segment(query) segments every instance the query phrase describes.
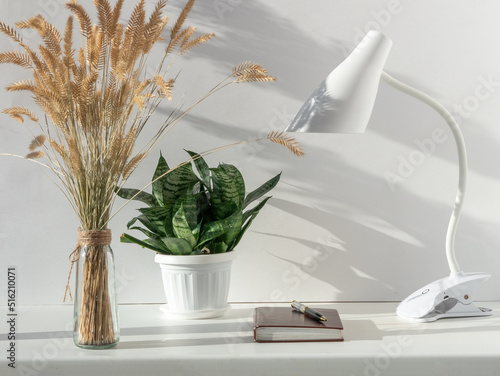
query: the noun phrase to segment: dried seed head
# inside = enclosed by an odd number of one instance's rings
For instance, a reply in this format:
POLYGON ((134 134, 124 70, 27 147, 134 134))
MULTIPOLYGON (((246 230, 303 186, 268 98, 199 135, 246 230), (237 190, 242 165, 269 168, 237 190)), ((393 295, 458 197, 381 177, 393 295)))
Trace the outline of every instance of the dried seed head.
POLYGON ((175 80, 171 79, 167 81, 160 75, 156 75, 154 78, 156 84, 158 88, 160 95, 169 99, 167 100, 172 100, 173 98, 172 93, 172 89, 174 85, 175 80))
POLYGON ((50 141, 51 145, 53 148, 63 159, 67 157, 67 153, 63 146, 62 146, 55 141, 56 140, 51 139, 50 141))
POLYGON ((140 153, 130 160, 125 167, 122 176, 123 176, 123 180, 127 180, 132 173, 142 160, 146 157, 146 153, 140 153))
POLYGON ((35 122, 38 122, 38 117, 31 111, 28 108, 15 106, 16 107, 11 107, 4 110, 1 112, 8 115, 19 122, 23 123, 24 121, 23 117, 21 115, 27 116, 29 119, 35 122))
POLYGON ((254 82, 266 82, 275 81, 276 77, 269 75, 266 69, 254 62, 248 61, 234 67, 232 72, 232 76, 237 78, 233 81, 237 83, 254 82))
POLYGON ((304 154, 302 148, 298 142, 293 138, 287 135, 285 132, 274 131, 269 133, 266 137, 268 139, 272 142, 285 146, 290 151, 297 156, 303 156, 304 154))
POLYGON ((39 135, 33 139, 29 146, 29 151, 33 151, 37 148, 41 147, 44 143, 46 139, 47 138, 43 135, 39 135))
POLYGON ((43 157, 44 155, 44 153, 40 151, 35 151, 30 153, 25 156, 26 159, 38 159, 43 157))

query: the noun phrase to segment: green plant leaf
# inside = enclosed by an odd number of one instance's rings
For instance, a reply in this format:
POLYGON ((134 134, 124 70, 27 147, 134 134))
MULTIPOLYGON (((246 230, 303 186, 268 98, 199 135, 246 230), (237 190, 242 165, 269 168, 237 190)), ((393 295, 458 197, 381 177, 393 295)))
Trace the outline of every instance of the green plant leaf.
POLYGON ((194 229, 197 225, 198 221, 199 209, 198 201, 196 195, 192 191, 188 191, 181 195, 177 200, 174 206, 173 213, 177 213, 181 206, 183 206, 184 214, 187 221, 191 229, 194 229))
POLYGON ((255 207, 253 209, 249 210, 243 214, 243 221, 244 225, 242 226, 241 230, 233 242, 229 247, 227 251, 231 251, 238 245, 242 238, 245 233, 251 225, 253 221, 263 207, 271 197, 267 197, 262 201, 255 207))
POLYGON ((245 233, 251 225, 253 221, 258 213, 254 214, 256 215, 250 217, 250 220, 245 223, 237 237, 229 247, 227 251, 227 252, 231 251, 238 245, 242 238, 245 233))
POLYGON ((167 237, 175 237, 175 235, 173 229, 172 218, 169 214, 169 216, 165 217, 164 225, 163 228, 165 232, 167 237))
POLYGON ((142 208, 138 210, 143 214, 146 219, 139 217, 138 218, 149 230, 154 232, 162 236, 166 236, 165 227, 164 228, 165 219, 171 215, 169 209, 162 207, 154 207, 150 208, 142 208))
POLYGON ((121 235, 120 240, 121 242, 126 243, 134 243, 139 245, 143 247, 143 248, 147 248, 163 254, 169 254, 169 252, 166 252, 164 248, 155 246, 147 243, 148 242, 143 241, 125 233, 121 235))
POLYGON ((211 253, 224 253, 227 251, 228 247, 228 246, 226 243, 222 242, 217 242, 215 243, 214 243, 212 248, 211 249, 211 253))
POLYGON ((264 195, 276 186, 280 179, 281 173, 280 173, 260 186, 260 187, 249 193, 246 197, 243 204, 243 209, 244 209, 251 203, 264 195))
POLYGON ((186 240, 177 238, 169 237, 167 238, 162 238, 162 241, 168 249, 168 250, 174 254, 179 255, 190 255, 193 250, 189 243, 186 240))
POLYGON ((267 197, 263 200, 257 205, 253 208, 247 211, 243 214, 243 224, 250 216, 255 215, 257 215, 267 202, 272 196, 268 196, 270 197, 267 197))
POLYGON ((221 220, 207 223, 203 226, 203 230, 199 242, 198 240, 197 248, 199 248, 204 244, 220 236, 221 236, 232 228, 237 217, 240 213, 236 211, 233 215, 221 220))
MULTIPOLYGON (((164 206, 163 190, 166 180, 167 175, 152 183, 152 189, 153 195, 157 201, 160 205, 164 206)), ((153 181, 170 170, 170 169, 165 159, 160 153, 160 157, 155 171, 153 177, 152 181, 153 181)))
POLYGON ((204 159, 197 153, 190 151, 186 150, 186 152, 190 155, 193 160, 193 162, 200 176, 200 178, 204 186, 209 190, 211 190, 210 177, 210 169, 208 165, 204 159))
POLYGON ((239 207, 241 207, 244 201, 245 189, 244 181, 240 172, 235 166, 225 164, 221 164, 219 167, 210 169, 212 174, 213 191, 211 193, 211 202, 216 206, 220 205, 224 202, 232 202, 239 207))
POLYGON ((193 236, 195 237, 196 241, 198 241, 200 234, 203 220, 201 222, 197 224, 197 225, 192 231, 193 236))
POLYGON ((211 222, 205 225, 202 233, 197 245, 197 247, 200 247, 206 243, 222 235, 227 231, 228 231, 229 227, 228 223, 224 220, 219 220, 221 221, 211 222))
POLYGON ((158 240, 149 238, 150 239, 145 239, 144 242, 151 245, 152 246, 162 250, 164 251, 162 252, 168 254, 172 252, 165 244, 162 240, 158 240))
MULTIPOLYGON (((142 224, 149 230, 154 233, 160 236, 163 236, 163 231, 151 222, 146 216, 142 215, 141 215, 133 219, 136 219, 142 224)), ((130 225, 133 220, 128 223, 127 225, 129 230, 133 227, 130 225)))
POLYGON ((181 238, 185 240, 189 243, 192 249, 196 244, 196 240, 193 234, 186 217, 184 209, 184 204, 181 204, 181 206, 174 216, 172 220, 173 228, 175 234, 177 238, 181 238))
POLYGON ((177 167, 168 174, 166 176, 163 187, 163 201, 165 206, 168 207, 173 208, 177 199, 189 190, 192 190, 195 185, 199 180, 197 176, 193 172, 191 164, 187 163, 177 167))
POLYGON ((221 166, 224 170, 232 179, 236 187, 238 196, 237 197, 237 201, 235 201, 239 208, 241 207, 244 201, 245 197, 245 183, 243 177, 241 173, 234 165, 226 164, 221 164, 221 166))
POLYGON ((133 225, 138 221, 142 224, 149 230, 153 233, 159 235, 159 236, 163 236, 163 232, 155 225, 149 221, 149 220, 146 216, 142 215, 139 216, 134 218, 127 223, 127 228, 130 229, 134 229, 133 225))
POLYGON ((115 190, 116 194, 120 197, 124 199, 129 200, 137 194, 137 196, 132 200, 140 201, 147 204, 147 205, 152 206, 156 205, 156 200, 154 196, 146 192, 140 192, 138 195, 139 189, 123 188, 116 187, 115 190))
POLYGON ((231 217, 233 219, 231 224, 230 227, 227 232, 224 233, 223 237, 224 243, 229 244, 231 244, 238 236, 242 229, 242 226, 244 222, 243 219, 243 214, 241 210, 236 211, 231 217))
POLYGON ((216 206, 211 209, 215 210, 215 219, 218 220, 226 218, 230 216, 237 211, 241 211, 241 209, 233 202, 222 202, 216 206))
POLYGON ((135 244, 135 242, 129 239, 129 235, 125 234, 122 234, 120 237, 120 242, 124 243, 135 244))
POLYGON ((211 204, 209 197, 210 193, 209 193, 205 191, 201 191, 198 197, 199 201, 199 207, 200 213, 202 218, 207 221, 210 222, 217 219, 216 218, 215 213, 212 213, 212 209, 211 204))
POLYGON ((149 238, 160 240, 161 236, 158 234, 156 234, 141 227, 137 226, 132 226, 134 227, 130 227, 129 230, 138 230, 140 231, 149 238))
POLYGON ((127 226, 128 229, 130 229, 130 228, 139 218, 140 217, 135 217, 133 218, 128 222, 126 226, 127 226))

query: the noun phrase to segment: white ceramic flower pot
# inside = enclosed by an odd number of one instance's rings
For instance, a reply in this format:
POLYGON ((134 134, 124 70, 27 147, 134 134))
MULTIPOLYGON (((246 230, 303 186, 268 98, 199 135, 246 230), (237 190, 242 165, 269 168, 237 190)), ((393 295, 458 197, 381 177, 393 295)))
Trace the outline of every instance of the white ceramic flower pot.
POLYGON ((211 318, 221 316, 229 307, 227 300, 230 282, 231 264, 236 255, 234 251, 226 253, 201 255, 167 255, 157 254, 154 262, 160 264, 164 288, 167 300, 167 305, 161 307, 162 311, 166 313, 169 317, 181 319, 194 319, 211 318))

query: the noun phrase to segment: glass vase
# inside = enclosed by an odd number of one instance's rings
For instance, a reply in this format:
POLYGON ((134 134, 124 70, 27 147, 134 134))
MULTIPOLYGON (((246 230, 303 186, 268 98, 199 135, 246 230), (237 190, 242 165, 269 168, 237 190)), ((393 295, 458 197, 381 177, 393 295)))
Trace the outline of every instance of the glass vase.
POLYGON ((119 331, 117 298, 116 291, 114 257, 110 245, 100 245, 98 246, 81 246, 79 252, 76 271, 76 286, 74 306, 74 329, 73 338, 76 346, 89 349, 102 349, 115 346, 119 341, 119 331))

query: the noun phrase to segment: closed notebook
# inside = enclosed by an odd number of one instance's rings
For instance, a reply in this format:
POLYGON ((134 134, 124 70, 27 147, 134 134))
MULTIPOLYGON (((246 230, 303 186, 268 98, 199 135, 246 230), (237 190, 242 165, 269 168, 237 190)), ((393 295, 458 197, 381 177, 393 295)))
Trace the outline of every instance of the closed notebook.
POLYGON ((318 321, 311 318, 288 307, 256 307, 254 313, 254 340, 257 342, 310 342, 333 341, 343 341, 343 337, 342 332, 343 326, 337 310, 335 309, 321 309, 320 311, 327 319, 327 321, 318 321))

